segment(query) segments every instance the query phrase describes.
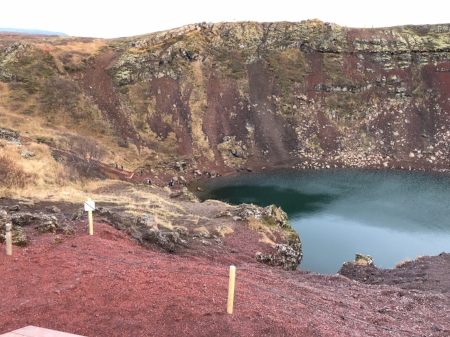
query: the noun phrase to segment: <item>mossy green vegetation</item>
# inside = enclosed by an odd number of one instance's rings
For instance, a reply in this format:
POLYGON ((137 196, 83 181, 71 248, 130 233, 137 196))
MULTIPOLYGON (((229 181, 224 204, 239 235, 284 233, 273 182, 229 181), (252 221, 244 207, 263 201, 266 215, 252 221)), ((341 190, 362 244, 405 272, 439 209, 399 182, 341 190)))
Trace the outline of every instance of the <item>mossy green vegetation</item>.
POLYGON ((365 102, 364 98, 363 93, 339 92, 333 92, 328 94, 325 98, 325 104, 329 111, 334 114, 338 116, 340 120, 345 120, 357 115, 361 107, 365 106, 365 102))
POLYGON ((329 84, 333 86, 344 86, 352 84, 350 79, 344 75, 343 66, 343 58, 341 54, 335 53, 323 53, 323 68, 325 73, 327 77, 330 82, 329 84))
POLYGON ((300 83, 304 81, 310 70, 304 54, 298 49, 289 49, 271 55, 267 57, 267 61, 270 68, 273 72, 283 95, 288 96, 292 91, 294 83, 300 83))

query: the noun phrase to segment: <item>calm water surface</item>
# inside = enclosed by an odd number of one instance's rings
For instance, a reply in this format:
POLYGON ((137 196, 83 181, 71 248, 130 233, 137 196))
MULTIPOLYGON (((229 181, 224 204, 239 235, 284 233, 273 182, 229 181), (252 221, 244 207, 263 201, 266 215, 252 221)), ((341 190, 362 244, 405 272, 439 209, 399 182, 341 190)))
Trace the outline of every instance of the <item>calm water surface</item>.
POLYGON ((202 199, 218 199, 232 204, 253 203, 262 206, 273 204, 280 206, 288 213, 291 224, 298 232, 302 241, 304 257, 299 269, 325 273, 336 273, 345 261, 353 261, 355 253, 373 256, 376 266, 384 268, 393 268, 397 263, 406 259, 413 259, 420 255, 437 255, 443 251, 450 252, 450 176, 441 174, 428 174, 411 172, 374 171, 358 170, 330 170, 326 171, 313 171, 253 174, 209 180, 201 187, 205 190, 197 195, 202 199))

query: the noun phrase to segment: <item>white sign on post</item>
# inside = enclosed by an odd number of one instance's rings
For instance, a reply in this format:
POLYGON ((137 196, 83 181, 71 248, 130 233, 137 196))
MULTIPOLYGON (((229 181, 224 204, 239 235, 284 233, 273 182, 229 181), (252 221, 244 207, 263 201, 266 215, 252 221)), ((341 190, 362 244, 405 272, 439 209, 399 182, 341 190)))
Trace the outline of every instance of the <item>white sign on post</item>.
POLYGON ((91 200, 87 200, 89 201, 85 201, 84 206, 85 211, 91 211, 95 210, 95 201, 91 200))

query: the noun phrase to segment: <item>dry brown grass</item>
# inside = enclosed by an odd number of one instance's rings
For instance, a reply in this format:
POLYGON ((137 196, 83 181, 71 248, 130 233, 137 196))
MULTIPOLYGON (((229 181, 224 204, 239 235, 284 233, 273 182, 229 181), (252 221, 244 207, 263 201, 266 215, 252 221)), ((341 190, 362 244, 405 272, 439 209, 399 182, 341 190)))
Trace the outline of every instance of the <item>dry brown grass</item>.
POLYGON ((12 162, 16 170, 23 172, 20 177, 21 183, 16 183, 8 188, 3 188, 0 192, 3 195, 14 197, 21 197, 35 199, 44 199, 49 193, 53 195, 71 186, 75 188, 81 188, 65 177, 65 168, 63 164, 55 161, 47 145, 34 143, 19 148, 15 145, 7 145, 0 148, 0 157, 8 159, 0 161, 3 163, 12 162), (22 149, 34 152, 35 156, 27 159, 23 158, 21 154, 22 149))
POLYGON ((270 246, 275 246, 276 237, 274 235, 271 229, 254 218, 252 217, 247 218, 248 224, 248 228, 254 231, 260 232, 262 236, 262 238, 258 241, 265 243, 272 245, 270 246))
POLYGON ((229 226, 221 225, 215 228, 215 229, 219 236, 221 237, 225 237, 225 236, 233 233, 235 231, 229 226))
POLYGON ((8 189, 15 188, 23 188, 27 183, 28 178, 25 172, 22 167, 18 166, 8 154, 0 155, 0 188, 4 188, 8 189))
POLYGON ((46 145, 40 144, 32 144, 27 148, 36 153, 35 157, 27 159, 22 158, 18 148, 12 145, 8 145, 0 148, 0 158, 3 158, 6 146, 8 152, 12 152, 11 161, 29 177, 29 184, 23 187, 15 186, 7 191, 0 189, 0 194, 31 203, 43 200, 59 202, 63 201, 81 205, 90 196, 99 206, 103 203, 122 205, 126 205, 125 211, 134 215, 141 215, 147 213, 155 216, 157 226, 171 230, 175 230, 171 220, 184 216, 184 220, 198 223, 199 217, 190 215, 182 206, 172 202, 164 197, 158 195, 161 191, 152 187, 146 188, 128 183, 114 180, 94 181, 90 180, 72 181, 65 176, 65 168, 63 164, 55 161, 46 145))
POLYGON ((276 245, 276 243, 272 240, 270 239, 266 233, 260 233, 262 234, 262 238, 258 241, 266 244, 268 244, 273 247, 277 246, 276 245))
POLYGON ((209 237, 210 236, 210 232, 209 231, 206 227, 202 226, 201 227, 195 228, 194 231, 195 232, 199 234, 201 236, 209 237))
POLYGON ((412 260, 408 259, 405 260, 396 264, 396 268, 400 268, 410 262, 412 262, 412 260))

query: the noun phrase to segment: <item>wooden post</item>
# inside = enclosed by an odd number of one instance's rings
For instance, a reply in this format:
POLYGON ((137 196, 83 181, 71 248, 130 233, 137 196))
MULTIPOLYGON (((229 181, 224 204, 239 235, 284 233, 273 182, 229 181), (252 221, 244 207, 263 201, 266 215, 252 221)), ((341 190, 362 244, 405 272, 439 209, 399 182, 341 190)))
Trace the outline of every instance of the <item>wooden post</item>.
POLYGON ((236 267, 234 266, 230 266, 229 283, 228 295, 227 312, 228 314, 232 314, 233 312, 234 297, 235 283, 236 267))
POLYGON ((12 255, 12 235, 11 231, 12 225, 8 223, 7 225, 6 223, 6 251, 7 255, 12 255))
POLYGON ((88 211, 89 227, 89 231, 90 235, 93 235, 93 219, 92 210, 90 210, 88 211))
POLYGON ((92 211, 95 210, 95 202, 90 198, 88 198, 84 205, 85 205, 85 211, 89 212, 88 213, 89 225, 89 231, 90 235, 93 235, 93 218, 92 211))

